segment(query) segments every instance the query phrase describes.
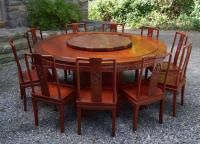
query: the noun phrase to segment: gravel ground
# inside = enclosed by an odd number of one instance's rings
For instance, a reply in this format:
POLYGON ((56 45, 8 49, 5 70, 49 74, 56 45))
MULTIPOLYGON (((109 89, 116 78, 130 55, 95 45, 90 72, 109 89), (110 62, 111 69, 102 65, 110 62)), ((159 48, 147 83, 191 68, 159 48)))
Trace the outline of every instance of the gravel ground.
MULTIPOLYGON (((99 143, 119 143, 123 144, 142 143, 170 143, 168 144, 177 143, 200 143, 200 88, 199 67, 198 67, 200 60, 200 33, 194 32, 190 32, 190 39, 193 43, 193 49, 187 73, 188 77, 185 95, 185 106, 180 106, 180 100, 178 100, 177 109, 177 117, 175 118, 171 116, 171 107, 172 97, 171 93, 167 93, 166 109, 163 124, 158 124, 158 106, 157 104, 149 106, 147 109, 142 109, 139 114, 138 129, 135 133, 132 130, 132 114, 130 105, 124 104, 122 111, 117 119, 117 125, 116 137, 114 138, 110 137, 111 129, 111 113, 107 112, 101 112, 97 114, 93 112, 86 114, 82 121, 82 134, 80 137, 76 132, 76 119, 75 112, 72 105, 66 106, 65 113, 65 133, 61 134, 59 127, 59 116, 52 106, 41 104, 39 106, 39 127, 34 127, 34 119, 32 111, 31 98, 30 92, 27 92, 28 100, 28 111, 24 112, 22 108, 22 102, 19 97, 19 92, 16 66, 14 62, 0 66, 0 123, 0 144, 37 143, 99 143)), ((174 35, 174 31, 160 31, 160 39, 166 42, 170 48, 174 35)))

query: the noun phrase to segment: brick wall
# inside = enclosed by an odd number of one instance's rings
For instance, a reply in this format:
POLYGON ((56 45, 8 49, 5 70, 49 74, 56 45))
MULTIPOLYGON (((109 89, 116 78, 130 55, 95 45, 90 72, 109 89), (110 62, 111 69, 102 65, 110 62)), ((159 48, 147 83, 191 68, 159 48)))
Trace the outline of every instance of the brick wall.
MULTIPOLYGON (((27 14, 27 7, 26 9, 27 1, 29 0, 4 0, 5 5, 6 17, 6 25, 9 27, 17 27, 26 26, 27 22, 26 20, 27 14)), ((86 19, 87 19, 88 15, 88 0, 67 0, 65 1, 77 3, 79 4, 81 9, 83 13, 83 18, 86 19)))

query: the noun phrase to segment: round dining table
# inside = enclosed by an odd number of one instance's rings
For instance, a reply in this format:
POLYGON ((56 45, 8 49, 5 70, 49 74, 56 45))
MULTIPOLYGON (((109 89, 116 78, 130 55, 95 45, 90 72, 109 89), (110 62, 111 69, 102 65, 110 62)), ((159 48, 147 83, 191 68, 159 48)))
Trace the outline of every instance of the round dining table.
POLYGON ((66 34, 55 36, 53 36, 39 42, 35 46, 35 53, 46 55, 51 55, 60 60, 64 60, 67 58, 75 60, 77 57, 92 58, 108 58, 115 59, 117 64, 122 66, 119 70, 123 70, 123 62, 133 61, 137 61, 141 60, 145 56, 153 55, 162 56, 167 53, 167 47, 165 43, 159 40, 150 37, 133 34, 129 33, 107 32, 79 32, 77 33, 66 34))

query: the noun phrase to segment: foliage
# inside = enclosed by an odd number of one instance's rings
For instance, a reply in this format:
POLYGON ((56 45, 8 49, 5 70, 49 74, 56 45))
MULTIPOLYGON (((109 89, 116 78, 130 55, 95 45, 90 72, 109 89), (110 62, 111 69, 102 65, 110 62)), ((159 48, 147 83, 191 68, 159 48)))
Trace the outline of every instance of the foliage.
POLYGON ((81 14, 79 7, 79 6, 73 3, 66 3, 65 0, 29 0, 28 5, 28 21, 30 26, 38 26, 44 29, 56 29, 63 28, 63 27, 66 23, 73 22, 81 20, 82 15, 81 14))
POLYGON ((143 25, 149 25, 158 27, 166 29, 171 29, 196 30, 200 30, 200 0, 91 0, 89 3, 89 18, 95 20, 113 20, 117 22, 124 23, 134 28, 137 28, 143 25))

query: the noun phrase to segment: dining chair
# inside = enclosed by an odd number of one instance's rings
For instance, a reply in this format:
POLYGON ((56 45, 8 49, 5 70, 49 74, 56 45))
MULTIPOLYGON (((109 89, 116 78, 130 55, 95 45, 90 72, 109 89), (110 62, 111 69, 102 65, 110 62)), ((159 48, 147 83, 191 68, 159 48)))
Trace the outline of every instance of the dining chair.
MULTIPOLYGON (((57 66, 55 58, 51 56, 42 56, 38 54, 34 54, 30 55, 26 54, 26 64, 31 82, 32 94, 32 100, 34 115, 35 121, 35 125, 38 126, 38 102, 42 102, 58 106, 59 113, 60 115, 60 128, 61 132, 64 132, 64 108, 65 104, 69 102, 75 98, 75 90, 73 86, 65 84, 59 82, 59 76, 57 70, 58 72, 59 67, 57 66), (36 87, 34 87, 33 79, 28 61, 28 57, 32 57, 32 59, 34 59, 36 70, 39 78, 40 86, 36 87), (55 81, 49 81, 48 78, 48 71, 51 71, 52 75, 55 79, 55 81)), ((68 66, 66 62, 65 63, 64 67, 70 69, 72 68, 69 64, 68 66)))
POLYGON ((115 132, 116 126, 115 128, 116 114, 117 99, 116 78, 116 61, 112 59, 91 58, 88 59, 84 58, 77 58, 76 62, 77 82, 77 103, 76 101, 77 109, 77 115, 78 133, 80 136, 81 132, 81 116, 82 110, 108 110, 112 111, 112 136, 115 136, 115 132), (112 73, 112 84, 110 88, 102 86, 102 73, 112 73), (90 87, 87 87, 81 86, 81 80, 80 73, 82 73, 83 72, 88 72, 90 75, 90 87))
MULTIPOLYGON (((174 38, 171 49, 172 57, 172 62, 171 60, 169 70, 176 70, 178 68, 177 64, 180 59, 180 54, 183 48, 183 46, 187 44, 188 36, 187 37, 186 33, 182 32, 176 32, 174 36, 174 38)), ((165 61, 162 66, 163 66, 162 68, 163 70, 167 68, 168 62, 169 61, 165 61)), ((150 68, 146 70, 145 72, 145 76, 147 79, 148 75, 148 70, 152 70, 150 68)))
POLYGON ((121 28, 120 31, 120 32, 124 32, 124 24, 111 22, 110 23, 106 23, 102 24, 102 27, 101 28, 103 32, 118 32, 119 28, 121 28))
POLYGON ((141 35, 143 36, 146 30, 147 37, 151 37, 151 38, 155 37, 157 40, 159 37, 159 29, 154 27, 151 27, 143 26, 139 29, 141 29, 141 35))
POLYGON ((163 123, 163 117, 165 101, 165 93, 164 95, 165 88, 165 84, 167 73, 165 73, 164 82, 164 83, 163 87, 158 87, 159 77, 158 78, 160 71, 161 73, 161 68, 162 62, 164 58, 163 57, 149 56, 151 57, 146 57, 142 58, 142 60, 138 62, 137 67, 139 72, 137 80, 133 85, 123 86, 121 86, 120 91, 121 95, 125 97, 131 104, 133 107, 133 130, 137 129, 138 114, 141 106, 145 106, 153 103, 158 102, 160 103, 159 114, 159 123, 163 123), (143 78, 143 73, 146 67, 150 67, 148 66, 152 66, 152 73, 150 78, 148 79, 143 78))
MULTIPOLYGON (((87 28, 86 23, 73 23, 69 24, 66 24, 64 28, 66 33, 67 34, 71 32, 71 33, 82 32, 86 32, 87 30, 87 28)), ((64 71, 65 80, 68 80, 68 73, 69 75, 75 72, 72 71, 66 70, 65 70, 64 71)))
POLYGON ((72 33, 79 32, 83 32, 81 31, 86 32, 87 30, 87 28, 86 23, 73 23, 69 24, 66 24, 64 28, 67 35, 69 32, 70 29, 72 33))
MULTIPOLYGON (((141 36, 145 35, 146 33, 146 36, 152 38, 156 38, 158 41, 159 35, 159 29, 154 27, 142 26, 141 28, 140 26, 141 32, 141 36)), ((149 77, 148 76, 148 71, 151 70, 151 67, 147 68, 145 70, 145 78, 149 77)), ((136 75, 135 76, 137 77, 138 72, 136 70, 136 75)))
POLYGON ((33 47, 38 41, 43 39, 42 30, 39 28, 30 28, 25 32, 25 36, 27 40, 29 49, 29 52, 31 53, 35 52, 33 50, 33 47))
MULTIPOLYGON (((181 56, 180 57, 182 50, 183 52, 183 48, 187 43, 188 39, 188 35, 187 37, 186 33, 182 32, 176 32, 174 38, 173 43, 171 48, 171 52, 173 56, 173 58, 170 64, 170 70, 176 70, 178 68, 178 64, 180 60, 181 56)), ((165 63, 164 61, 163 68, 161 69, 165 69, 167 64, 168 64, 168 61, 166 61, 165 63)))
MULTIPOLYGON (((18 71, 18 78, 19 82, 20 90, 21 99, 23 99, 24 110, 25 112, 27 108, 26 95, 26 88, 31 87, 30 79, 29 78, 28 73, 27 71, 23 71, 22 68, 21 64, 20 63, 19 58, 17 54, 16 47, 14 43, 14 41, 11 37, 11 39, 9 39, 9 43, 12 49, 12 50, 14 57, 17 67, 18 71)), ((39 84, 39 80, 35 69, 32 66, 32 70, 31 68, 30 73, 32 77, 33 84, 34 86, 39 84)))
MULTIPOLYGON (((169 70, 174 70, 178 69, 178 63, 180 62, 181 52, 183 51, 183 47, 187 44, 188 39, 188 35, 187 37, 186 33, 182 32, 176 32, 174 36, 174 39, 172 45, 171 50, 170 50, 172 54, 172 62, 171 60, 169 70)), ((164 61, 162 67, 163 65, 162 70, 165 70, 168 64, 168 61, 164 61)))
MULTIPOLYGON (((186 80, 186 73, 189 60, 192 48, 192 43, 186 45, 182 48, 182 52, 180 54, 180 61, 177 63, 175 68, 170 66, 170 67, 169 71, 167 75, 167 79, 165 85, 166 90, 169 90, 173 92, 172 108, 173 112, 173 115, 175 118, 176 114, 176 105, 177 95, 181 90, 181 105, 185 104, 184 103, 184 95, 186 80)), ((160 85, 162 85, 164 84, 163 79, 163 75, 166 70, 166 66, 165 65, 164 71, 162 68, 163 73, 159 76, 159 81, 160 85)), ((168 65, 171 64, 170 62, 168 65)), ((166 63, 164 64, 166 65, 166 63)))

